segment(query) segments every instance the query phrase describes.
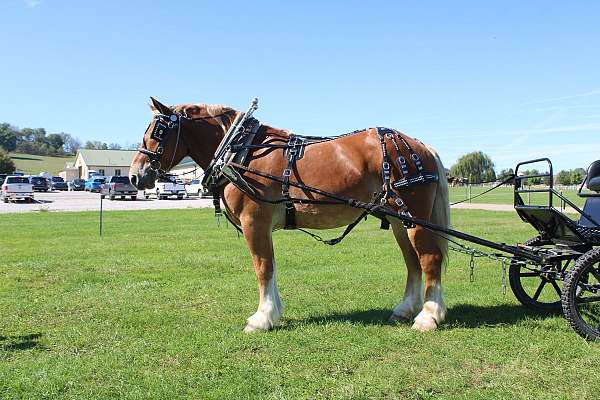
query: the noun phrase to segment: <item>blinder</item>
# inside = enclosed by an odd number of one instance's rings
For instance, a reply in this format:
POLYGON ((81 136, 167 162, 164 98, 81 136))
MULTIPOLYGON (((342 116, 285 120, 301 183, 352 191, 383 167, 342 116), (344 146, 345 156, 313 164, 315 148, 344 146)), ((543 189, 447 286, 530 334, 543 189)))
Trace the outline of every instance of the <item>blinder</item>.
MULTIPOLYGON (((146 155, 150 162, 150 169, 156 171, 161 172, 161 166, 160 159, 164 152, 164 143, 168 137, 171 131, 176 130, 179 137, 180 129, 180 122, 181 116, 175 113, 170 115, 160 114, 155 114, 156 123, 149 137, 159 143, 155 151, 152 151, 146 148, 146 143, 144 142, 143 147, 138 149, 139 152, 146 155)), ((176 151, 178 149, 174 149, 174 156, 176 151)))

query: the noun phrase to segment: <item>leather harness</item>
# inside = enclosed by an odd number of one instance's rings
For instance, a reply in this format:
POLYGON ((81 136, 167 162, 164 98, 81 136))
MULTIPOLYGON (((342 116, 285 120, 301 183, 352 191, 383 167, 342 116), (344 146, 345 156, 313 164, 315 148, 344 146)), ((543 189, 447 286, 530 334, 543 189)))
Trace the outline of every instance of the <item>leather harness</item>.
MULTIPOLYGON (((226 184, 231 183, 246 195, 258 201, 273 204, 285 204, 285 230, 298 229, 326 244, 333 245, 338 243, 364 218, 369 214, 381 219, 381 229, 389 229, 386 213, 377 211, 392 199, 398 208, 398 214, 413 218, 397 191, 413 186, 439 181, 437 173, 426 172, 419 157, 402 134, 395 130, 382 127, 375 128, 380 141, 382 154, 382 189, 373 195, 370 203, 364 203, 332 194, 291 180, 297 161, 302 159, 308 146, 329 141, 356 134, 365 130, 358 130, 342 135, 330 137, 320 137, 291 134, 286 138, 282 138, 284 144, 266 143, 255 143, 261 124, 252 115, 257 108, 256 98, 246 113, 240 113, 225 135, 205 173, 202 184, 212 192, 216 217, 223 215, 240 231, 242 230, 232 222, 230 216, 221 210, 220 201, 223 188, 226 184), (355 207, 359 204, 364 211, 356 220, 347 227, 341 236, 325 241, 318 235, 297 227, 295 204, 343 204, 355 207), (287 165, 281 176, 275 176, 249 167, 246 163, 250 151, 255 149, 283 149, 287 165), (245 172, 276 181, 281 182, 281 199, 268 199, 261 196, 253 186, 246 181, 240 172, 245 172), (295 198, 290 195, 291 186, 323 195, 333 200, 315 200, 303 198, 295 198), (396 161, 401 177, 392 183, 391 162, 386 143, 390 141, 398 156, 396 161), (405 147, 409 154, 408 160, 402 154, 401 147, 405 147), (416 171, 416 175, 410 175, 409 160, 416 171)), ((169 115, 158 114, 156 124, 150 136, 160 143, 156 151, 151 151, 144 147, 138 150, 149 157, 152 168, 160 171, 159 159, 163 152, 163 143, 171 130, 177 130, 177 141, 180 135, 180 119, 188 117, 173 113, 169 115)), ((403 218, 404 227, 413 228, 414 224, 403 218)))
MULTIPOLYGON (((351 224, 346 229, 340 237, 325 241, 319 236, 297 227, 295 204, 346 204, 340 201, 313 200, 302 198, 293 198, 290 194, 290 186, 304 187, 296 182, 291 181, 297 162, 302 159, 308 146, 333 140, 358 133, 363 130, 355 131, 335 137, 319 137, 290 134, 284 144, 253 143, 260 125, 256 118, 242 118, 238 126, 231 129, 223 140, 228 140, 227 136, 233 135, 227 150, 220 159, 216 157, 206 171, 203 183, 208 186, 213 195, 216 216, 224 214, 230 222, 230 217, 220 209, 220 198, 223 186, 230 182, 246 195, 259 201, 274 204, 284 203, 285 211, 285 219, 284 230, 298 229, 327 244, 333 245, 339 243, 362 219, 371 213, 382 220, 381 229, 389 229, 389 223, 384 216, 366 210, 351 224), (256 170, 246 165, 250 149, 279 148, 283 150, 287 165, 279 177, 256 170), (242 176, 243 171, 281 182, 281 200, 264 199, 242 176), (235 134, 236 130, 241 133, 235 134)), ((413 186, 439 181, 437 173, 426 172, 419 157, 402 134, 395 130, 378 126, 376 130, 381 144, 383 189, 372 197, 371 203, 384 204, 391 198, 398 207, 400 213, 410 217, 410 213, 397 191, 413 186), (398 155, 397 162, 401 174, 400 178, 392 182, 391 161, 387 148, 387 142, 391 142, 398 155), (409 154, 408 160, 402 155, 401 147, 405 147, 409 154), (416 171, 416 175, 411 175, 409 171, 409 160, 416 171)), ((404 221, 404 226, 411 229, 415 225, 404 221)), ((315 192, 315 188, 306 186, 308 190, 315 192)))

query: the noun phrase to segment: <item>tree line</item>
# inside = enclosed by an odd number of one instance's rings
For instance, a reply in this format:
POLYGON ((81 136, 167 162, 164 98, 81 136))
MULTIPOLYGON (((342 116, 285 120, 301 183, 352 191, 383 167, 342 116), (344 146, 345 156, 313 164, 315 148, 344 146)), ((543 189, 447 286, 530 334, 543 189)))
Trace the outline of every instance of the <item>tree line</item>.
MULTIPOLYGON (((64 132, 48 134, 44 128, 18 128, 8 123, 0 123, 0 145, 6 152, 17 152, 36 155, 51 156, 56 156, 75 155, 80 148, 89 149, 100 149, 104 150, 113 149, 126 149, 127 147, 114 142, 109 144, 99 141, 87 141, 84 143, 78 138, 64 132)), ((131 148, 138 148, 137 144, 128 147, 131 148)))
MULTIPOLYGON (((463 178, 471 183, 476 183, 502 181, 513 175, 515 171, 511 168, 502 170, 496 175, 494 163, 490 157, 481 151, 476 151, 461 156, 453 166, 449 169, 449 176, 455 178, 463 178)), ((553 177, 556 184, 567 185, 576 185, 581 184, 587 172, 582 167, 569 170, 561 170, 558 174, 553 177)), ((528 178, 526 183, 534 185, 544 183, 548 185, 547 178, 540 177, 528 178)), ((522 171, 524 175, 532 175, 547 174, 549 171, 540 171, 536 169, 529 169, 522 171)))

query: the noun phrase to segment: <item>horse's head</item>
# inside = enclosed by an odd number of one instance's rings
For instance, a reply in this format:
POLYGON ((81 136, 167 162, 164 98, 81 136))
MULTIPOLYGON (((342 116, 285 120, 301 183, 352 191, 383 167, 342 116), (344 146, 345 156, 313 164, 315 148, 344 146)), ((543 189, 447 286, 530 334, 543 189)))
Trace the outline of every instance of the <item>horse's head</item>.
POLYGON ((179 163, 186 155, 190 155, 201 168, 206 168, 210 162, 220 142, 238 114, 237 110, 221 105, 197 104, 184 104, 171 107, 164 105, 152 97, 151 108, 155 115, 146 129, 138 154, 134 158, 130 168, 130 180, 139 190, 150 189, 154 187, 154 183, 159 173, 166 172, 179 163))
POLYGON ((146 130, 138 153, 134 158, 130 168, 130 180, 139 190, 150 189, 154 187, 154 183, 159 173, 167 171, 180 162, 189 152, 188 144, 182 139, 185 120, 180 113, 172 108, 161 103, 152 97, 150 106, 154 115, 146 130))

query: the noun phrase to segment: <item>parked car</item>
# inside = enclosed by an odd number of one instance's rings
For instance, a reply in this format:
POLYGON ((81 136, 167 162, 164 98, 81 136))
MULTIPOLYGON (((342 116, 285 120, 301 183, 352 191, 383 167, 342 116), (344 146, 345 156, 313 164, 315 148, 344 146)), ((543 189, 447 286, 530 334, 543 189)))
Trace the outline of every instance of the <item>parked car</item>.
POLYGON ((33 191, 42 191, 46 192, 49 190, 49 186, 48 181, 45 177, 39 176, 32 176, 28 178, 33 188, 33 191))
POLYGON ((34 198, 33 190, 33 186, 29 181, 29 177, 20 176, 8 175, 4 181, 1 187, 0 196, 3 199, 4 203, 8 203, 9 200, 23 200, 28 202, 32 202, 34 198))
POLYGON ((85 183, 85 191, 95 192, 99 192, 101 188, 101 185, 105 183, 107 178, 103 177, 96 177, 98 176, 88 179, 85 183))
POLYGON ((153 189, 144 191, 144 197, 148 199, 150 195, 155 195, 158 200, 166 199, 172 196, 176 196, 178 200, 179 199, 183 199, 186 193, 184 183, 177 183, 175 177, 170 175, 166 175, 159 177, 155 184, 155 188, 153 189))
POLYGON ((53 190, 65 191, 69 189, 67 184, 62 177, 54 176, 53 175, 50 179, 50 189, 53 190))
POLYGON ((132 200, 136 200, 137 198, 138 191, 136 187, 132 185, 128 176, 112 176, 107 179, 107 183, 103 185, 108 191, 108 196, 110 200, 114 200, 119 195, 123 200, 128 195, 132 200))
POLYGON ((68 182, 68 190, 71 191, 80 191, 85 190, 85 186, 86 180, 77 178, 72 181, 68 182))
POLYGON ((201 183, 201 180, 197 179, 194 179, 187 184, 185 185, 185 189, 187 197, 194 196, 202 197, 204 192, 204 189, 201 183))

